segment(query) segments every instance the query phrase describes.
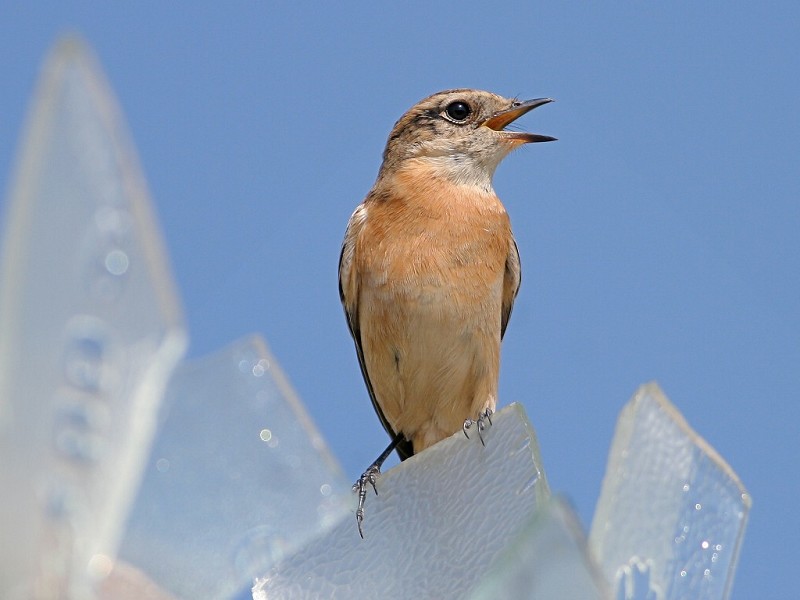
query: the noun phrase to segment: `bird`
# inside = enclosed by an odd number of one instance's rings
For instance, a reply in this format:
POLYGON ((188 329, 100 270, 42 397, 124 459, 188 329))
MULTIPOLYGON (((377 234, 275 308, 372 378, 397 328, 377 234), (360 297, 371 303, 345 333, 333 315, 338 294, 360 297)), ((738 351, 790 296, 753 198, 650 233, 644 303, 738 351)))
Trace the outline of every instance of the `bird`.
POLYGON ((483 444, 482 430, 489 425, 497 402, 500 347, 520 285, 522 269, 508 214, 491 186, 495 170, 504 157, 523 144, 556 140, 549 136, 505 129, 508 125, 531 110, 553 101, 550 97, 523 101, 476 89, 450 89, 428 96, 409 109, 395 124, 389 136, 375 184, 349 219, 339 259, 339 293, 371 403, 392 441, 352 487, 359 497, 356 515, 359 534, 363 537, 364 504, 369 485, 377 495, 376 480, 383 462, 395 450, 402 461, 462 429, 467 437, 474 426, 483 444))

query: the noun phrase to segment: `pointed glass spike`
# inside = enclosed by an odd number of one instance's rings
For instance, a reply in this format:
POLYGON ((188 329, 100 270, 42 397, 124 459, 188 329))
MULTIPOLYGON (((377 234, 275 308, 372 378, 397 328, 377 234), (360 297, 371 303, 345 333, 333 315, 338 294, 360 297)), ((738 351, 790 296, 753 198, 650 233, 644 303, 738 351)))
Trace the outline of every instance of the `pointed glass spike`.
MULTIPOLYGON (((177 598, 227 599, 243 589, 249 591, 254 578, 345 518, 351 526, 351 487, 260 337, 252 337, 240 341, 210 357, 183 363, 176 371, 167 391, 161 424, 118 556, 177 598)), ((113 598, 138 598, 134 593, 124 597, 119 589, 113 598)))
POLYGON ((620 599, 656 598, 662 600, 684 598, 715 600, 728 598, 751 502, 750 497, 735 473, 708 443, 695 432, 657 386, 651 383, 640 388, 619 417, 601 493, 591 529, 590 546, 607 579, 616 584, 620 599))
POLYGON ((484 431, 485 448, 475 436, 467 440, 461 431, 379 476, 376 497, 371 490, 367 499, 363 541, 359 536, 353 516, 338 525, 326 536, 310 544, 266 574, 254 587, 254 599, 357 598, 407 599, 409 595, 422 598, 456 598, 468 595, 493 567, 496 558, 516 536, 549 495, 535 436, 521 406, 513 403, 492 417, 493 425, 484 431))
POLYGON ((519 600, 610 600, 610 590, 602 575, 589 557, 585 536, 573 511, 563 500, 553 497, 538 510, 523 527, 518 535, 498 557, 494 568, 489 571, 476 592, 469 597, 473 600, 494 600, 504 598, 519 600))
POLYGON ((81 42, 72 38, 60 41, 44 65, 24 133, 9 201, 0 261, 0 488, 4 500, 0 518, 0 597, 6 599, 52 597, 88 598, 88 579, 103 575, 115 550, 122 522, 139 480, 164 386, 186 343, 181 311, 147 192, 117 104, 95 60, 81 42))

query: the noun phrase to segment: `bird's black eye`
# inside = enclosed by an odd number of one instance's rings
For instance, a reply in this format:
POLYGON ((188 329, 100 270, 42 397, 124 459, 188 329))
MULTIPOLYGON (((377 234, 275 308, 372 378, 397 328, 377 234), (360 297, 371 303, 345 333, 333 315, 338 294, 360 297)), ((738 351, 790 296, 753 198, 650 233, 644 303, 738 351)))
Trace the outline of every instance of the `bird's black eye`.
POLYGON ((459 122, 465 121, 471 113, 471 109, 469 105, 462 101, 455 101, 448 105, 445 110, 447 116, 454 121, 459 122))

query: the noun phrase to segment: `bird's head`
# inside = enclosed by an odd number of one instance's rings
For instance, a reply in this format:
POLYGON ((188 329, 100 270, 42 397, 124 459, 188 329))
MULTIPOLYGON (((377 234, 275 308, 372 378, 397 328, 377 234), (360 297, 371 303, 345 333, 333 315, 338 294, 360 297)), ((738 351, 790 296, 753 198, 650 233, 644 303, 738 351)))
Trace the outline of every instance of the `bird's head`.
POLYGON ((382 176, 399 169, 411 161, 416 165, 422 164, 459 184, 476 185, 488 188, 495 170, 503 158, 513 149, 527 143, 552 141, 557 138, 537 134, 505 130, 509 124, 536 107, 553 101, 549 97, 525 101, 507 98, 486 91, 467 89, 457 89, 436 93, 422 100, 405 113, 394 126, 383 155, 382 176))

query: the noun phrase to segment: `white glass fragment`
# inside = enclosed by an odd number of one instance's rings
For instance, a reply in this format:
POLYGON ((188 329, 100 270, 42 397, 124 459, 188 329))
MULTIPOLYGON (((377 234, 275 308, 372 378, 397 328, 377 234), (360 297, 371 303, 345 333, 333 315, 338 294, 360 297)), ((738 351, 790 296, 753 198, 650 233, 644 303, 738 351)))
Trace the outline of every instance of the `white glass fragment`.
POLYGON ((0 598, 87 598, 94 578, 102 578, 111 566, 123 519, 137 486, 153 431, 157 408, 170 372, 185 350, 185 338, 181 311, 145 186, 116 102, 93 58, 79 41, 72 39, 59 43, 43 68, 24 135, 8 204, 0 265, 0 486, 3 508, 0 512, 0 598))
MULTIPOLYGON (((350 523, 352 494, 350 486, 260 337, 252 337, 240 341, 214 355, 179 365, 168 387, 161 424, 120 551, 120 558, 177 598, 227 599, 244 590, 248 594, 255 578, 278 561, 346 517, 350 523)), ((126 598, 139 598, 132 591, 126 598)))
POLYGON ((254 588, 254 599, 347 598, 454 598, 467 596, 494 567, 495 560, 522 529, 549 494, 534 434, 520 405, 512 404, 492 417, 494 424, 484 432, 485 448, 475 434, 469 440, 460 432, 395 467, 378 478, 378 497, 371 490, 367 498, 363 540, 359 537, 354 516, 338 525, 326 536, 312 543, 273 569, 254 588))
POLYGON ((738 477, 719 455, 693 430, 655 384, 648 384, 639 389, 619 417, 601 493, 591 527, 590 546, 607 579, 616 584, 619 598, 663 600, 669 599, 716 600, 728 597, 751 501, 738 477))
POLYGON ((473 600, 495 600, 499 599, 532 600, 607 600, 611 597, 608 585, 589 557, 585 536, 576 515, 564 501, 553 497, 536 512, 516 537, 498 557, 476 593, 469 597, 473 600))

